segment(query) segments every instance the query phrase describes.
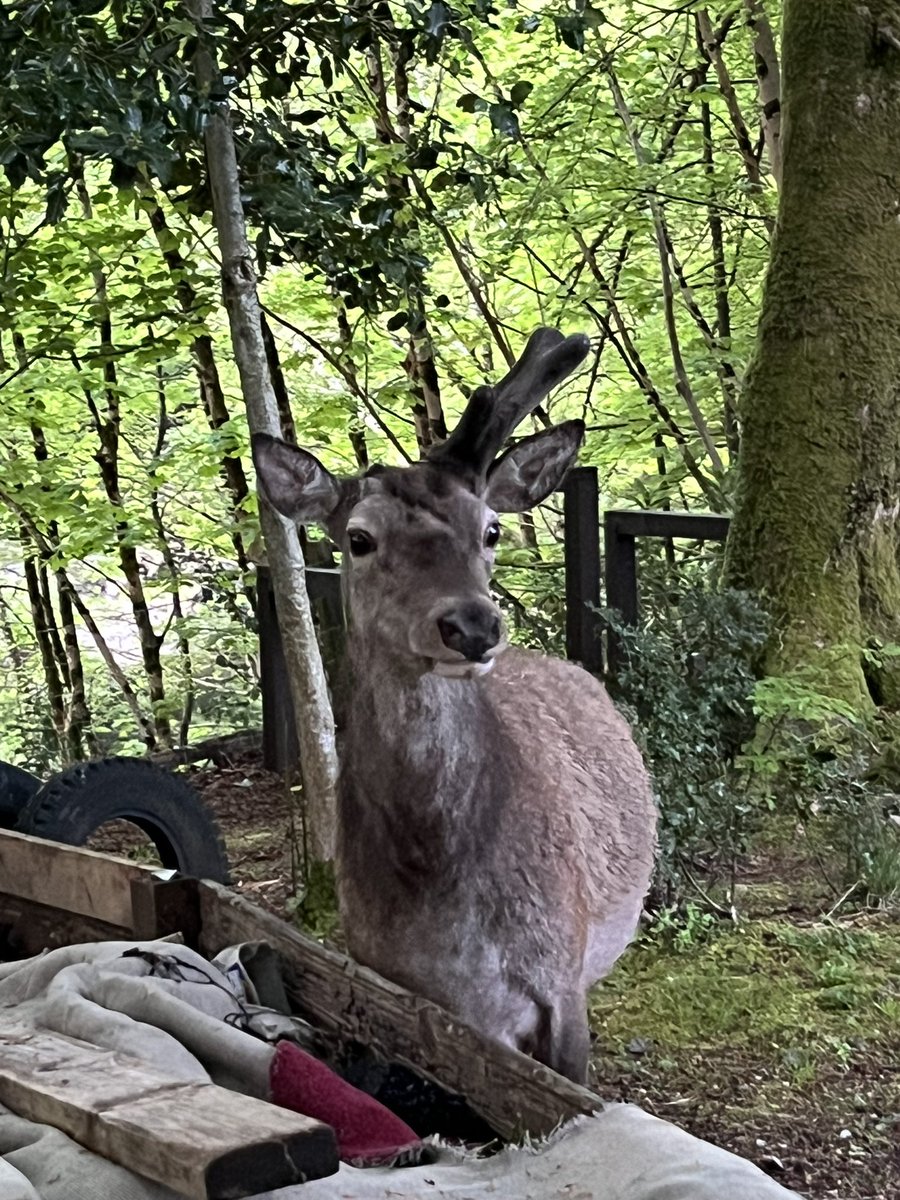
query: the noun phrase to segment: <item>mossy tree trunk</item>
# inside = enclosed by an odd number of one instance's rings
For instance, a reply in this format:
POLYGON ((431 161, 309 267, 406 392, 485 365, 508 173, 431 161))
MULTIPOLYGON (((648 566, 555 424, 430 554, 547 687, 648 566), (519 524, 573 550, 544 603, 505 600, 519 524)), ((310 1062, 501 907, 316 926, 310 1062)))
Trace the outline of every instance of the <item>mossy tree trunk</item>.
POLYGON ((742 396, 743 437, 735 513, 727 550, 726 582, 755 590, 765 597, 776 621, 767 666, 772 674, 808 670, 821 692, 850 702, 859 712, 900 702, 900 677, 889 655, 874 665, 868 650, 900 641, 900 572, 897 553, 900 528, 900 2, 861 4, 854 0, 785 0, 782 58, 784 74, 783 180, 779 214, 755 353, 742 396))

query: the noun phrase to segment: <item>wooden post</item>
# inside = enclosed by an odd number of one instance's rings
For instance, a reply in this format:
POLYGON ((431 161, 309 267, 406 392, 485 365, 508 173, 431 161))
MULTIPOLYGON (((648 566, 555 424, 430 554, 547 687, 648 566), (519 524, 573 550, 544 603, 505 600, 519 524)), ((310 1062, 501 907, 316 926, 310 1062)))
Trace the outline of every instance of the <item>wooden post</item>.
POLYGON ((270 572, 267 567, 258 566, 257 571, 257 617, 260 646, 260 676, 263 734, 263 763, 266 769, 284 774, 294 771, 300 761, 294 709, 270 572))
MULTIPOLYGON (((263 763, 266 769, 287 775, 298 768, 299 752, 294 708, 270 573, 266 566, 257 566, 257 617, 260 645, 260 682, 262 701, 263 741, 263 763)), ((306 570, 307 589, 311 604, 324 619, 327 638, 336 655, 337 634, 343 624, 339 567, 333 566, 309 566, 306 570)))
POLYGON ((597 469, 593 467, 579 467, 569 471, 563 486, 565 531, 564 542, 566 604, 566 654, 569 659, 580 663, 589 671, 598 674, 603 672, 603 662, 599 613, 600 602, 599 495, 597 469))
MULTIPOLYGON (((638 616, 638 591, 635 537, 623 531, 617 519, 618 514, 613 511, 606 513, 604 519, 604 537, 606 600, 608 608, 617 610, 625 624, 636 625, 638 616)), ((621 642, 613 630, 609 628, 607 644, 607 662, 608 674, 614 678, 622 663, 622 651, 621 642)))

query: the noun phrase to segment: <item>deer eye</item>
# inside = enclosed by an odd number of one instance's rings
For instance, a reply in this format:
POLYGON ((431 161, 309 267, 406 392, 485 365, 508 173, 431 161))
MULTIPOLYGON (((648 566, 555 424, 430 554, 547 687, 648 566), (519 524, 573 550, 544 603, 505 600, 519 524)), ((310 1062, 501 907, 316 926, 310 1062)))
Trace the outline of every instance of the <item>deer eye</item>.
POLYGON ((494 521, 486 528, 484 539, 484 543, 487 548, 492 548, 496 546, 499 540, 501 531, 499 522, 494 521))
POLYGON ((376 544, 374 538, 368 533, 361 529, 353 529, 348 532, 348 537, 350 552, 353 557, 361 557, 373 552, 376 548, 376 544))

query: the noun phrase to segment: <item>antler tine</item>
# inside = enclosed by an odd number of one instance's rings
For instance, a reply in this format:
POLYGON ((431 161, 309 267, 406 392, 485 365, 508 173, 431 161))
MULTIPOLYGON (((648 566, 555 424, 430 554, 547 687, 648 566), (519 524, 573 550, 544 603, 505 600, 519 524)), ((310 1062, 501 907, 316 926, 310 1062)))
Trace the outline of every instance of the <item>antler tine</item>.
POLYGON ((557 330, 543 326, 532 333, 522 355, 502 380, 493 387, 483 386, 474 391, 455 429, 448 439, 428 453, 429 460, 449 467, 483 476, 505 441, 522 420, 560 383, 572 372, 587 355, 591 344, 584 333, 565 337, 557 330))

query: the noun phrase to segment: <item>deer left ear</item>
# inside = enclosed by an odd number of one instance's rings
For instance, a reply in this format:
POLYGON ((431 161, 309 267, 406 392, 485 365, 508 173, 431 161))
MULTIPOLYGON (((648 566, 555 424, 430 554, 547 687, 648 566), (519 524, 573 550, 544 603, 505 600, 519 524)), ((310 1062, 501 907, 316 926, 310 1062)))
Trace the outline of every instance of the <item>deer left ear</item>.
POLYGON ((584 436, 584 421, 572 420, 525 438, 497 459, 489 472, 484 501, 497 512, 520 512, 529 510, 558 488, 575 459, 584 436))
POLYGON ((315 523, 325 527, 338 507, 342 496, 341 481, 333 475, 310 453, 267 434, 255 434, 251 440, 254 465, 265 496, 275 509, 283 515, 301 524, 315 523))

